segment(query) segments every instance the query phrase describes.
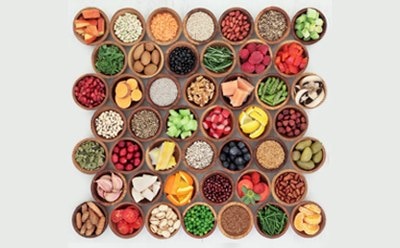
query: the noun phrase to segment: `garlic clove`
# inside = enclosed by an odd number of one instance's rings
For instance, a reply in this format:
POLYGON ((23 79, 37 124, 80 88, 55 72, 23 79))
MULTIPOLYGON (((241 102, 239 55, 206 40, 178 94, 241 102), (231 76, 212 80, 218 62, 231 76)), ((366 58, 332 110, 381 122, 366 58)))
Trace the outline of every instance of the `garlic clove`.
POLYGON ((96 190, 97 188, 97 193, 100 197, 104 198, 104 194, 105 192, 98 184, 97 186, 96 190))
POLYGON ((111 174, 112 188, 113 186, 112 190, 115 191, 121 190, 123 186, 123 183, 121 178, 113 173, 111 174))
POLYGON ((96 180, 96 182, 99 188, 100 187, 103 191, 107 192, 111 192, 113 188, 113 186, 110 180, 104 179, 101 177, 100 179, 96 180))
POLYGON ((121 194, 121 192, 113 192, 109 193, 105 192, 104 195, 104 199, 109 202, 113 202, 117 200, 121 194))

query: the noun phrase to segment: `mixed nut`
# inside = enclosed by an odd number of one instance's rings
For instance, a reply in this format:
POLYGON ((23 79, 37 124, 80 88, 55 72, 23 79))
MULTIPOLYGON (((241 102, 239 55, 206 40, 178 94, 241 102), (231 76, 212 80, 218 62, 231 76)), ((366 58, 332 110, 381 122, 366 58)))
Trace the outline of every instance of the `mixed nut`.
POLYGON ((307 108, 314 108, 320 105, 324 100, 326 95, 325 88, 325 84, 323 79, 317 75, 313 74, 303 76, 300 80, 299 79, 295 85, 293 94, 296 104, 303 106, 307 108))

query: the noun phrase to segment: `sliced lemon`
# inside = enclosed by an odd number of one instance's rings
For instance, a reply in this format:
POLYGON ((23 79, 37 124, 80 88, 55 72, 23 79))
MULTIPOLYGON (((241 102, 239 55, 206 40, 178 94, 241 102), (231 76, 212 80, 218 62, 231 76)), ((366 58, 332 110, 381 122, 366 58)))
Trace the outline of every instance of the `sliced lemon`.
POLYGON ((253 120, 252 118, 243 111, 243 112, 240 113, 239 118, 239 124, 242 125, 243 125, 253 120))
POLYGON ((260 126, 260 122, 259 122, 255 120, 252 120, 240 126, 242 130, 245 134, 249 134, 255 132, 260 126))
POLYGON ((265 126, 261 125, 260 126, 256 131, 252 132, 249 136, 252 140, 253 139, 257 138, 263 134, 265 130, 265 126))
POLYGON ((266 120, 266 122, 267 124, 269 119, 268 116, 264 110, 259 107, 255 106, 252 108, 254 108, 254 112, 255 110, 260 116, 261 114, 262 118, 266 120))
POLYGON ((246 114, 250 115, 251 111, 252 113, 254 109, 254 106, 249 106, 245 111, 246 114))
POLYGON ((268 119, 265 119, 263 115, 262 115, 258 112, 256 111, 254 111, 250 113, 250 117, 254 118, 252 119, 259 121, 262 126, 266 126, 268 122, 268 119))

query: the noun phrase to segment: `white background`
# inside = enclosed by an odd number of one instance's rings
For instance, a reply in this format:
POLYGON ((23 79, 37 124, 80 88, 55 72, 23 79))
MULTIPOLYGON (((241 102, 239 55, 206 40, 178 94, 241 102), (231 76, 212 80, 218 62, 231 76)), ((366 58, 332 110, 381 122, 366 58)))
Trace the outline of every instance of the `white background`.
POLYGON ((28 3, 17 1, 1 7, 2 38, 1 43, 1 109, 0 128, 2 177, 0 181, 3 194, 1 201, 1 247, 55 246, 60 247, 135 247, 180 244, 239 247, 246 244, 274 247, 304 247, 373 246, 398 247, 397 235, 398 223, 398 165, 399 136, 398 67, 399 50, 396 41, 396 8, 389 6, 382 1, 370 6, 365 4, 352 6, 330 1, 294 1, 225 0, 211 1, 206 0, 142 1, 37 1, 28 3), (73 166, 70 160, 70 153, 74 144, 83 137, 90 136, 89 122, 91 115, 74 105, 70 92, 73 81, 81 74, 91 71, 90 60, 91 49, 77 42, 71 31, 72 18, 76 11, 88 5, 95 5, 105 10, 109 17, 119 8, 131 6, 141 11, 146 16, 156 7, 169 6, 177 10, 183 16, 191 8, 202 6, 210 8, 218 18, 223 10, 231 6, 243 6, 255 16, 262 8, 271 5, 283 6, 291 16, 303 6, 314 6, 323 10, 329 20, 329 29, 324 39, 309 49, 311 54, 310 71, 315 71, 326 79, 329 93, 327 101, 319 108, 310 112, 310 126, 308 134, 323 140, 329 153, 329 161, 323 169, 308 177, 310 188, 309 198, 320 202, 327 212, 328 224, 321 236, 310 240, 301 239, 291 230, 279 240, 263 239, 255 230, 247 237, 239 241, 232 241, 225 238, 217 231, 209 238, 203 241, 191 239, 181 231, 173 239, 166 241, 155 241, 145 230, 133 240, 122 240, 113 235, 109 229, 100 237, 94 240, 84 240, 74 233, 70 221, 71 213, 76 205, 90 197, 89 187, 90 177, 80 174, 73 166))

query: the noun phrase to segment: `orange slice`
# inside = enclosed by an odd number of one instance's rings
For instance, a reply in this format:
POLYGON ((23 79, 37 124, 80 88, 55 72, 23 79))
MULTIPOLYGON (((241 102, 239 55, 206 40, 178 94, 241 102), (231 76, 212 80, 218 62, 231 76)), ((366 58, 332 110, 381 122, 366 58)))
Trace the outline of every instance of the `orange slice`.
POLYGON ((307 208, 300 206, 299 209, 299 211, 305 215, 306 216, 310 216, 315 214, 315 213, 307 208))
POLYGON ((177 173, 173 176, 175 176, 174 179, 174 180, 171 190, 170 194, 174 194, 175 195, 179 187, 179 186, 181 179, 178 173, 177 173))
POLYGON ((169 176, 165 184, 164 189, 164 193, 171 194, 175 178, 175 175, 170 175, 172 176, 169 176))
POLYGON ((312 211, 317 214, 321 214, 321 210, 317 205, 313 204, 309 203, 311 204, 307 204, 303 206, 303 207, 308 209, 312 211))
POLYGON ((181 187, 177 189, 176 195, 179 196, 185 195, 188 194, 193 191, 193 186, 189 185, 185 186, 187 187, 181 187))
POLYGON ((178 197, 180 205, 178 206, 182 206, 187 204, 190 203, 192 195, 193 195, 193 191, 190 191, 186 196, 182 197, 178 197))
POLYGON ((182 179, 190 185, 193 185, 193 179, 189 174, 184 171, 179 171, 179 173, 182 179))
POLYGON ((308 235, 312 236, 316 234, 320 230, 320 226, 318 225, 312 225, 304 223, 304 232, 308 235))
POLYGON ((167 198, 173 205, 177 206, 180 206, 180 201, 178 201, 178 199, 174 196, 170 194, 168 196, 167 194, 167 198))
POLYGON ((320 224, 322 220, 322 216, 319 214, 315 214, 313 215, 307 216, 304 218, 304 222, 308 224, 314 225, 318 225, 320 224))

